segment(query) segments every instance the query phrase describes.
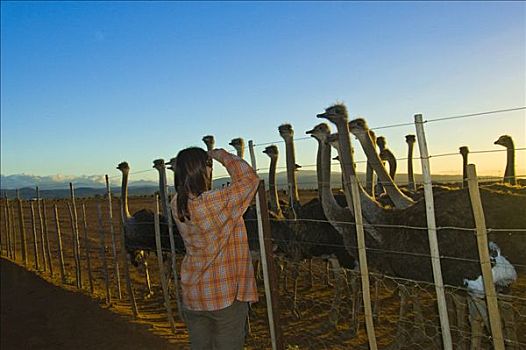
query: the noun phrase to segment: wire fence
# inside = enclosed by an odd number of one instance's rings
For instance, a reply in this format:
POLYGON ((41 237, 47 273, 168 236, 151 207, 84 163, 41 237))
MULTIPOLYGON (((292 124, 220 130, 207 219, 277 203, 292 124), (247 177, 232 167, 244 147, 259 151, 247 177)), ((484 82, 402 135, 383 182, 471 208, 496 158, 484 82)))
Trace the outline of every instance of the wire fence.
MULTIPOLYGON (((115 197, 110 209, 107 197, 77 200, 78 222, 74 220, 72 200, 3 200, 0 208, 1 252, 3 256, 37 272, 54 283, 68 289, 88 291, 95 298, 110 305, 114 311, 133 317, 132 298, 137 303, 138 317, 152 324, 158 334, 181 347, 188 347, 188 337, 184 322, 175 314, 175 332, 171 327, 161 285, 161 269, 155 254, 131 255, 131 260, 123 259, 119 197, 115 197), (134 298, 126 288, 126 267, 129 262, 130 266, 129 278, 134 298), (103 208, 102 221, 98 211, 103 208)), ((345 242, 333 226, 356 228, 355 220, 328 220, 322 216, 302 216, 301 209, 295 217, 270 218, 271 242, 276 248, 273 257, 278 266, 279 313, 285 346, 289 349, 318 349, 369 348, 364 310, 360 271, 352 254, 359 250, 356 242, 345 242), (277 232, 284 224, 286 233, 277 232)), ((430 263, 432 258, 425 233, 429 230, 424 212, 415 205, 401 221, 388 210, 381 221, 366 221, 363 225, 365 231, 374 230, 381 232, 389 244, 378 246, 368 234, 365 249, 371 267, 368 276, 376 337, 379 348, 442 349, 442 330, 437 307, 437 296, 430 263)), ((459 217, 454 221, 437 218, 436 233, 443 247, 455 247, 451 242, 458 242, 458 250, 440 250, 440 260, 446 276, 444 289, 454 349, 492 348, 493 340, 485 300, 475 294, 468 283, 448 278, 449 273, 474 281, 479 277, 482 262, 476 249, 476 233, 467 191, 461 189, 463 178, 458 176, 450 181, 456 185, 443 191, 460 194, 441 202, 441 189, 435 188, 435 206, 449 206, 446 216, 459 217), (461 249, 467 246, 474 249, 468 252, 461 249)), ((498 199, 498 206, 485 207, 488 240, 495 241, 516 270, 518 279, 509 286, 498 287, 497 296, 504 341, 508 349, 526 348, 526 252, 525 195, 524 186, 502 185, 502 176, 479 177, 481 184, 490 183, 488 189, 481 188, 482 195, 498 199), (500 188, 490 188, 495 182, 500 188)), ((257 279, 260 302, 254 304, 250 312, 250 332, 245 343, 248 349, 266 349, 272 347, 262 278, 257 279)), ((157 210, 155 200, 147 196, 130 198, 130 213, 143 209, 157 210)), ((521 107, 456 116, 428 119, 427 122, 486 116, 526 109, 521 107)), ((301 191, 303 210, 318 196, 318 191, 301 191)), ((432 153, 429 158, 459 159, 459 152, 432 153)), ((171 310, 177 310, 174 279, 169 286, 171 310)), ((318 189, 319 181, 299 181, 297 187, 318 189)), ((278 195, 285 207, 290 197, 287 192, 279 191, 278 195)), ((473 154, 502 153, 504 150, 474 150, 473 154)), ((340 177, 334 174, 331 184, 342 189, 340 177)), ((412 125, 408 123, 371 128, 375 130, 412 125)), ((301 167, 315 170, 314 161, 301 167)), ((134 175, 156 170, 148 169, 129 173, 134 175)), ((284 142, 257 143, 256 147, 284 142)), ((247 227, 255 226, 251 219, 246 218, 247 227)), ((254 232, 249 232, 249 239, 256 240, 254 232)), ((394 178, 398 184, 407 185, 405 181, 394 178)), ((256 271, 259 276, 259 264, 255 261, 256 271)), ((526 175, 517 175, 517 179, 525 179, 526 175)), ((414 200, 423 201, 422 194, 414 200)), ((178 267, 181 262, 181 254, 177 259, 178 267)), ((520 147, 514 150, 520 152, 526 148, 520 147)), ((300 142, 311 137, 295 139, 300 142)), ((167 253, 162 258, 169 261, 167 253)))

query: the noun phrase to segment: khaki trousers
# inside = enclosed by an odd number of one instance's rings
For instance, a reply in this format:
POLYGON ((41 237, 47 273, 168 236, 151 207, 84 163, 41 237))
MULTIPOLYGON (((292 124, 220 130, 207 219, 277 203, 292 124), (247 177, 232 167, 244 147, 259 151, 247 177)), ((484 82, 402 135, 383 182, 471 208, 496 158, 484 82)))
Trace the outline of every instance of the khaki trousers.
POLYGON ((243 302, 235 300, 233 304, 221 310, 209 311, 196 311, 185 309, 183 310, 185 321, 189 331, 191 350, 242 350, 245 341, 248 311, 248 302, 243 302))

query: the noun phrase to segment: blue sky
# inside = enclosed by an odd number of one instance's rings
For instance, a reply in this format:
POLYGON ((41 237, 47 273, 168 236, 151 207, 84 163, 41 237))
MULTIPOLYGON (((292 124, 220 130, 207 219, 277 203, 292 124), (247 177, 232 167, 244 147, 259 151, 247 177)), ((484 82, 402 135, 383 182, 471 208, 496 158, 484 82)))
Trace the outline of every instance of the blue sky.
MULTIPOLYGON (((121 160, 127 160, 134 171, 150 170, 153 158, 171 158, 182 148, 192 145, 202 146, 201 136, 214 134, 218 146, 231 150, 227 143, 236 136, 251 139, 257 144, 281 140, 276 128, 283 122, 291 122, 298 138, 320 121, 314 116, 336 100, 346 102, 351 117, 364 116, 371 127, 412 122, 414 113, 422 113, 425 119, 500 109, 526 106, 526 4, 521 2, 286 2, 1 2, 1 174, 8 175, 23 173, 42 176, 55 174, 78 175, 119 174, 115 167, 121 160)), ((517 148, 526 147, 526 111, 426 124, 426 133, 431 154, 453 153, 465 144, 473 151, 502 149, 492 143, 502 134, 512 135, 517 148)), ((502 175, 505 165, 505 153, 472 154, 480 174, 502 175)), ((381 129, 396 157, 404 158, 406 153, 405 134, 414 132, 414 126, 381 129)), ((298 164, 314 165, 316 145, 313 140, 299 140, 296 145, 298 164)), ((432 159, 432 172, 452 174, 460 173, 459 156, 432 159)), ((526 151, 517 151, 517 173, 526 174, 526 151)), ((256 148, 259 168, 268 167, 268 159, 256 148)), ((154 170, 140 174, 141 178, 156 178, 154 170)))

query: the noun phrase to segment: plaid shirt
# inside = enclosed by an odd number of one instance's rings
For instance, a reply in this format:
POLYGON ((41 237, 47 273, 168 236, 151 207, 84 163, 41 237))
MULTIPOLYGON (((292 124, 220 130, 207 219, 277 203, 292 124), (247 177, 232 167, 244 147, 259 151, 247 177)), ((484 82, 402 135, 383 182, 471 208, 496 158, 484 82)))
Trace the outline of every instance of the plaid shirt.
POLYGON ((181 223, 177 216, 177 201, 175 196, 171 203, 172 211, 179 231, 185 243, 186 253, 181 266, 181 282, 184 306, 191 310, 207 311, 218 310, 228 307, 236 300, 250 302, 258 301, 258 297, 243 215, 253 198, 259 183, 259 178, 249 164, 240 158, 223 150, 215 150, 215 157, 227 169, 232 181, 229 187, 205 192, 195 198, 189 197, 188 208, 191 219, 181 223))

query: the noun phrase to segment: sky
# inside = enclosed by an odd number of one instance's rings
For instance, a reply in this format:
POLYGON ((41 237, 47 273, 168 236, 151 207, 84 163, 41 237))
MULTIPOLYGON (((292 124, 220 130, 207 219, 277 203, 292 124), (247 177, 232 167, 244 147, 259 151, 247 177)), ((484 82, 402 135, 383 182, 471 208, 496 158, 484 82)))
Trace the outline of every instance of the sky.
MULTIPOLYGON (((117 163, 126 160, 130 164, 133 180, 157 178, 151 162, 158 158, 170 159, 186 146, 203 146, 202 135, 214 134, 217 146, 233 151, 228 144, 233 137, 254 141, 258 169, 268 168, 269 159, 261 152, 265 144, 275 142, 280 148, 280 165, 284 165, 284 145, 278 133, 279 124, 292 123, 296 140, 296 163, 315 171, 316 141, 305 138, 305 132, 321 121, 315 115, 336 102, 346 103, 351 118, 364 117, 371 128, 403 124, 408 125, 376 129, 399 160, 399 172, 406 172, 406 134, 415 134, 414 115, 420 112, 426 120, 514 108, 519 110, 425 123, 426 136, 433 174, 460 174, 462 162, 457 148, 468 145, 479 175, 502 176, 506 163, 505 148, 492 144, 503 133, 514 137, 517 174, 526 176, 526 109, 526 73, 526 2, 30 2, 1 1, 1 175, 22 174, 41 176, 91 176, 107 174, 118 179, 117 163)), ((356 140, 356 159, 366 159, 356 140)), ((415 172, 420 172, 420 163, 415 162, 415 172)), ((215 175, 225 174, 219 167, 215 175)))

